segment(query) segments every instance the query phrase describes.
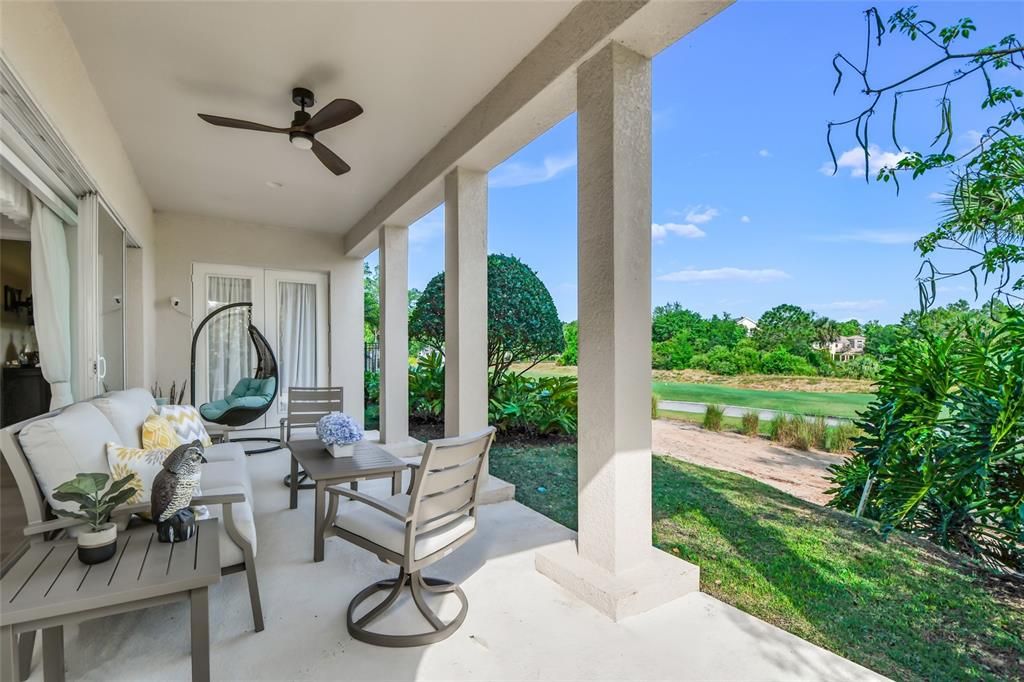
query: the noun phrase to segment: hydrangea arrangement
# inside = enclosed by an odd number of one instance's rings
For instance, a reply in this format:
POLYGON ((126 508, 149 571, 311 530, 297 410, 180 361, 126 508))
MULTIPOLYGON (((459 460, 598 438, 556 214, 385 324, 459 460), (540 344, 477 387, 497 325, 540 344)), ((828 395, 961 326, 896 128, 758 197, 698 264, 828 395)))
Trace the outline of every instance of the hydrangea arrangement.
POLYGON ((363 431, 353 418, 341 412, 333 412, 320 418, 317 423, 316 430, 318 438, 327 446, 352 444, 363 439, 363 431))

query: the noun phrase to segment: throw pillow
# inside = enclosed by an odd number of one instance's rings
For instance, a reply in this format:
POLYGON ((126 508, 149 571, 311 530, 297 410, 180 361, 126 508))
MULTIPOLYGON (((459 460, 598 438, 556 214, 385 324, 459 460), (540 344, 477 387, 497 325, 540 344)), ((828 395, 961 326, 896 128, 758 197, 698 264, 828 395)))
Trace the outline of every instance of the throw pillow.
POLYGON ((170 420, 165 417, 154 414, 150 414, 142 425, 142 448, 148 450, 158 449, 171 451, 183 443, 179 438, 170 420))
POLYGON ((197 409, 190 405, 163 405, 156 408, 158 415, 167 419, 176 433, 181 443, 189 443, 198 439, 204 447, 212 446, 212 441, 203 424, 202 419, 197 409))
MULTIPOLYGON (((126 476, 133 477, 132 485, 137 492, 124 504, 129 505, 149 503, 151 499, 153 482, 157 474, 163 467, 163 463, 173 449, 149 449, 125 447, 111 442, 107 444, 107 454, 112 480, 118 480, 126 476)), ((208 507, 201 505, 191 507, 199 520, 209 516, 208 507)), ((149 519, 151 514, 147 511, 138 514, 144 518, 149 519)), ((201 490, 197 486, 194 495, 201 496, 201 490)))

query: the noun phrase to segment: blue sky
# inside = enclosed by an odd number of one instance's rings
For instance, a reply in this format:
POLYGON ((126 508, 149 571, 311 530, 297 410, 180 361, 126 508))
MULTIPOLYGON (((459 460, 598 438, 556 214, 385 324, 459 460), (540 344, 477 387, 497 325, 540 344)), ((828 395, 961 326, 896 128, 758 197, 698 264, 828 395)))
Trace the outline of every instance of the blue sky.
MULTIPOLYGON (((838 319, 895 321, 918 302, 914 276, 921 261, 911 243, 932 228, 943 210, 934 198, 948 186, 943 173, 903 182, 899 197, 890 185, 864 182, 862 160, 851 131, 837 133, 834 143, 842 168, 833 176, 824 134, 826 121, 844 119, 860 112, 862 99, 850 73, 836 98, 831 95, 835 75, 830 61, 838 49, 862 59, 864 40, 863 2, 755 2, 742 0, 655 57, 653 69, 653 304, 675 301, 705 314, 725 311, 754 318, 779 303, 794 303, 838 319)), ((489 252, 514 254, 536 270, 551 292, 563 320, 576 319, 576 115, 565 119, 491 172, 489 202, 489 252)), ((1004 33, 1024 28, 1024 8, 1011 2, 922 3, 921 15, 943 24, 970 15, 979 27, 979 45, 997 41, 1004 33)), ((421 289, 443 266, 443 208, 438 208, 410 227, 410 286, 421 289)), ((922 44, 887 35, 872 59, 880 74, 905 74, 935 58, 922 44)), ((900 107, 900 142, 906 147, 925 147, 938 129, 933 96, 900 107)), ((954 94, 955 151, 969 148, 972 136, 991 122, 979 109, 980 91, 972 86, 954 94)), ((880 145, 872 161, 887 161, 896 150, 888 134, 889 111, 878 112, 872 137, 880 145)), ((966 280, 942 286, 939 304, 973 295, 966 280)), ((879 4, 885 18, 903 4, 879 4)))

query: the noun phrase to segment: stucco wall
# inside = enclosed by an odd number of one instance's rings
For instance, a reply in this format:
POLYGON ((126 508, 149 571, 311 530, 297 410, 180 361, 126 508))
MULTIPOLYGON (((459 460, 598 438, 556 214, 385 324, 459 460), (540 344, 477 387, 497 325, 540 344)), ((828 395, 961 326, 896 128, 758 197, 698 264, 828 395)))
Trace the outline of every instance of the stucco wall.
POLYGON ((329 278, 330 346, 331 384, 345 387, 345 410, 361 420, 363 412, 363 306, 362 259, 344 258, 341 238, 337 235, 301 230, 293 230, 217 218, 157 211, 155 215, 156 237, 156 336, 157 356, 155 380, 166 386, 173 380, 180 381, 188 376, 191 333, 191 318, 174 310, 169 303, 172 297, 180 298, 187 313, 191 311, 192 265, 196 262, 327 273, 329 278))
POLYGON ((152 209, 105 108, 94 88, 71 37, 54 3, 47 0, 34 2, 4 2, 0 8, 0 46, 4 57, 25 85, 32 97, 95 181, 101 194, 118 214, 135 241, 143 250, 141 272, 137 273, 142 305, 141 316, 136 329, 129 330, 129 349, 136 342, 135 349, 129 356, 129 384, 146 386, 152 380, 155 352, 152 342, 155 320, 153 305, 154 232, 152 209))

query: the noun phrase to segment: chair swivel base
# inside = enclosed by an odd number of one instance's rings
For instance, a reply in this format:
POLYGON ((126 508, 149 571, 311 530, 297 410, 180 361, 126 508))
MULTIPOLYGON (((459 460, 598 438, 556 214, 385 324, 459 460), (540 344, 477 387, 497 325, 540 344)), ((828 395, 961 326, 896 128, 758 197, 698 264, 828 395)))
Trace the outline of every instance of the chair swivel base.
MULTIPOLYGON (((307 473, 303 470, 300 469, 298 473, 298 483, 296 487, 299 489, 314 489, 316 486, 315 482, 311 483, 303 482, 309 480, 307 473)), ((291 487, 291 475, 288 474, 283 477, 283 483, 285 487, 291 487)))
POLYGON ((402 568, 397 578, 380 581, 369 586, 356 595, 350 603, 346 617, 347 629, 353 638, 374 645, 388 647, 409 647, 426 645, 441 641, 452 635, 464 622, 468 609, 468 601, 462 589, 457 584, 440 579, 423 577, 419 571, 408 573, 402 568), (366 627, 392 606, 407 584, 410 588, 415 604, 432 629, 422 633, 402 635, 393 635, 369 631, 366 627), (424 598, 424 592, 435 594, 453 593, 459 598, 461 605, 459 613, 447 624, 429 607, 424 598), (354 616, 356 610, 370 595, 381 591, 389 591, 386 597, 377 605, 356 620, 354 616))

